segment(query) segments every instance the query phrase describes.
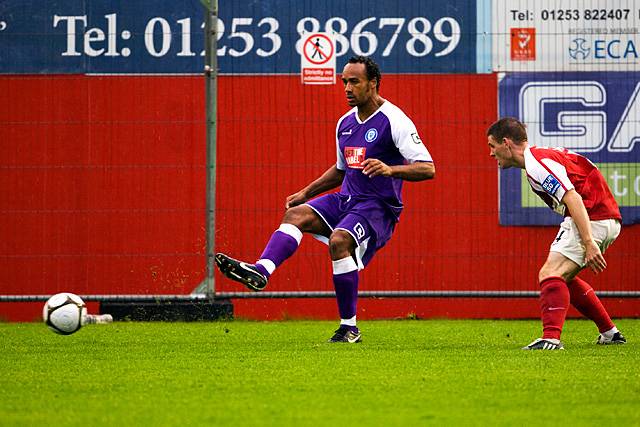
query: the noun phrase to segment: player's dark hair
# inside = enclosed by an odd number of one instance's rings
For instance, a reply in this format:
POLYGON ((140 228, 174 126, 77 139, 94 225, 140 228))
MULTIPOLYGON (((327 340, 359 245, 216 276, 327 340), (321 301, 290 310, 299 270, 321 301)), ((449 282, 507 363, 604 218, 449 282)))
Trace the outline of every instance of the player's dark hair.
POLYGON ((527 141, 527 137, 526 128, 524 124, 515 118, 511 117, 504 117, 492 124, 487 131, 487 136, 492 136, 498 143, 502 142, 503 138, 509 138, 518 144, 527 141))
POLYGON ((365 65, 368 80, 376 79, 376 89, 379 90, 381 79, 381 75, 380 70, 378 64, 369 57, 361 56, 352 56, 347 62, 353 64, 357 63, 361 63, 365 65))

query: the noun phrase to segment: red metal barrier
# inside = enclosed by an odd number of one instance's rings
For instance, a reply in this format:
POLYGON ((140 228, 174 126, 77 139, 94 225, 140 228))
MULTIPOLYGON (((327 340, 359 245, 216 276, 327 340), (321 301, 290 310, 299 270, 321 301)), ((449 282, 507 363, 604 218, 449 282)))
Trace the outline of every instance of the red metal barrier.
MULTIPOLYGON (((204 84, 202 77, 132 76, 0 76, 0 289, 0 294, 48 294, 66 290, 80 294, 189 293, 204 277, 205 169, 204 84)), ((394 236, 363 274, 362 290, 457 290, 535 290, 536 277, 556 228, 499 227, 496 165, 488 156, 485 129, 497 116, 496 79, 495 75, 383 75, 381 93, 412 117, 436 162, 437 174, 435 181, 404 184, 405 210, 394 236)), ((337 119, 347 108, 340 86, 302 86, 297 76, 247 77, 220 77, 218 148, 217 249, 251 260, 256 258, 283 215, 285 197, 301 188, 336 160, 332 137, 337 119)), ((528 317, 537 315, 535 300, 509 300, 391 299, 362 301, 360 318, 418 316, 491 317, 528 317)), ((298 253, 274 275, 268 290, 332 290, 327 247, 306 236, 298 253)), ((637 291, 640 268, 638 245, 640 227, 627 227, 607 255, 609 270, 596 278, 586 275, 596 289, 637 291)), ((330 300, 235 301, 237 316, 252 318, 335 317, 335 302, 330 300)), ((0 310, 3 319, 26 320, 38 317, 41 304, 2 304, 0 310)), ((617 316, 639 316, 638 300, 609 300, 610 311, 617 316)), ((238 291, 237 285, 216 275, 218 291, 238 291)))

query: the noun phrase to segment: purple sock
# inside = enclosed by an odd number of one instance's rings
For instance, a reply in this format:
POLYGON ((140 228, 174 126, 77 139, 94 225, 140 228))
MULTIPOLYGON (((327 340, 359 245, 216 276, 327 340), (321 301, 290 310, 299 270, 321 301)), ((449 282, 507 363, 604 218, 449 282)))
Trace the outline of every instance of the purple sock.
POLYGON ((281 224, 280 228, 273 233, 262 254, 255 267, 268 278, 278 266, 292 255, 297 250, 303 233, 296 227, 290 224, 281 224))
POLYGON ((261 264, 256 263, 255 265, 257 270, 268 278, 270 277, 270 274, 268 270, 261 264))
POLYGON ((358 288, 358 283, 359 275, 357 270, 333 275, 333 279, 337 300, 340 317, 343 319, 350 319, 356 315, 358 288))

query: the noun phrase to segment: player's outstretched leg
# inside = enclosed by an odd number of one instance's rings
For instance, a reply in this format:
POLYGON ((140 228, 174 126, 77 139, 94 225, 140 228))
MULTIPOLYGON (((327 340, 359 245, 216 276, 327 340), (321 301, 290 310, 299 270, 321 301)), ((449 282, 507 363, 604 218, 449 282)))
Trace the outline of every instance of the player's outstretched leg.
POLYGON ((607 345, 610 344, 623 344, 627 341, 614 324, 611 319, 604 306, 590 285, 582 279, 576 277, 568 283, 571 299, 571 304, 582 314, 596 324, 600 333, 596 341, 597 344, 607 345))
POLYGON ((339 327, 328 341, 334 343, 339 342, 354 343, 358 343, 362 340, 360 332, 356 325, 356 315, 358 284, 359 279, 358 274, 358 267, 353 257, 348 257, 340 260, 333 261, 333 279, 341 322, 339 327))
POLYGON ((283 223, 272 235, 258 261, 254 264, 246 263, 242 261, 232 258, 225 254, 221 253, 216 254, 215 259, 216 264, 222 273, 227 277, 243 284, 251 290, 256 291, 261 291, 266 287, 269 277, 281 263, 294 254, 299 245, 303 235, 300 229, 292 224, 287 224, 283 223))
POLYGON ((261 291, 266 287, 268 279, 264 274, 260 272, 254 264, 248 264, 230 257, 228 255, 221 253, 217 253, 215 256, 215 262, 221 272, 227 277, 243 284, 251 290, 256 291, 261 291))
POLYGON ((303 236, 302 231, 295 225, 287 223, 282 223, 276 231, 272 234, 259 259, 256 263, 256 268, 264 275, 268 278, 281 264, 295 253, 299 246, 303 236))

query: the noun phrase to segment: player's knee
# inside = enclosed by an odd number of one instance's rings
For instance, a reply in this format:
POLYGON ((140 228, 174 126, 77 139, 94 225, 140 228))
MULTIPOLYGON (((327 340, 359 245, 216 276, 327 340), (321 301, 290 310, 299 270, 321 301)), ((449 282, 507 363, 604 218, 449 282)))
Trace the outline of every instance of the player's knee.
POLYGON ((569 272, 563 272, 549 266, 545 265, 540 270, 538 274, 538 278, 539 284, 546 279, 553 277, 560 277, 566 281, 570 280, 576 275, 569 272))
POLYGON ((540 283, 544 280, 550 277, 551 277, 544 268, 541 268, 538 273, 538 283, 540 283))
POLYGON ((331 256, 333 260, 341 259, 350 256, 353 252, 355 248, 355 243, 353 237, 347 232, 343 230, 334 230, 331 234, 329 240, 329 248, 331 256))
POLYGON ((314 219, 313 214, 307 209, 303 206, 297 206, 290 208, 286 211, 282 221, 284 223, 291 224, 304 231, 310 227, 314 219))
POLYGON ((549 265, 545 263, 540 269, 538 273, 538 281, 539 283, 548 278, 552 277, 556 277, 558 276, 554 270, 554 269, 549 266, 549 265))

